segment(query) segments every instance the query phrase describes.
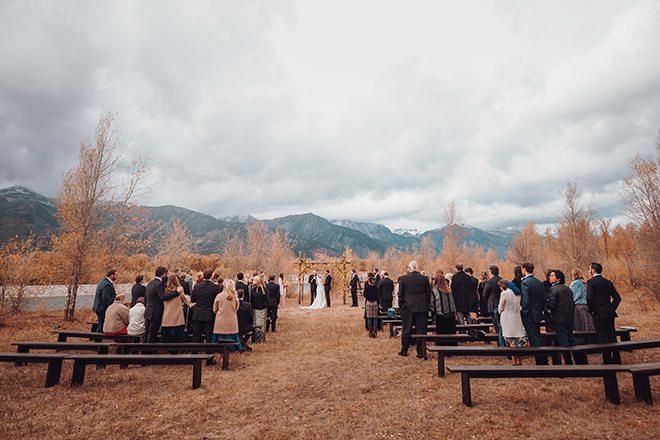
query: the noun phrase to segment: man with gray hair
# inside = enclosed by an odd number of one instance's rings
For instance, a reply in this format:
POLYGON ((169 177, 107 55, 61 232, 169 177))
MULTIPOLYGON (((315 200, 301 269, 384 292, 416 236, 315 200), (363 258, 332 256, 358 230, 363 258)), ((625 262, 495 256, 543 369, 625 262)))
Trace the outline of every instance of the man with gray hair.
MULTIPOLYGON (((429 308, 429 299, 431 295, 431 287, 428 278, 419 272, 417 262, 413 260, 409 264, 410 273, 399 278, 399 286, 398 299, 403 323, 402 334, 402 346, 401 350, 398 354, 401 356, 407 356, 413 325, 417 334, 427 334, 427 319, 429 308)), ((419 345, 417 351, 417 357, 422 359, 423 355, 419 345)))

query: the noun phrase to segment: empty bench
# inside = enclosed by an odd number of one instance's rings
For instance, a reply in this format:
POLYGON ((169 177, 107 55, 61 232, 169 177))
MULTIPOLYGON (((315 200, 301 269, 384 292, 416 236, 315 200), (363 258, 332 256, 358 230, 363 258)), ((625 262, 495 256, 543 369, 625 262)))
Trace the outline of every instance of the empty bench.
POLYGON ((603 377, 606 399, 615 404, 620 404, 620 399, 616 372, 629 371, 630 366, 612 365, 560 365, 546 366, 541 366, 448 366, 447 368, 451 373, 461 373, 462 399, 465 406, 472 406, 470 380, 476 378, 542 378, 603 377))
MULTIPOLYGON (((210 351, 222 353, 222 370, 228 370, 230 347, 237 347, 240 343, 232 341, 219 341, 214 343, 193 343, 189 342, 179 343, 130 343, 118 344, 118 352, 132 356, 135 353, 157 351, 189 351, 195 354, 199 351, 210 351)), ((209 354, 212 360, 213 355, 209 354)))
POLYGON ((83 384, 84 380, 86 367, 88 364, 105 365, 113 364, 118 365, 193 365, 193 371, 192 388, 197 390, 201 385, 202 363, 213 359, 213 354, 167 355, 120 355, 104 354, 100 355, 96 354, 78 354, 76 355, 66 355, 65 359, 70 360, 74 362, 71 386, 78 386, 83 384))
POLYGON ((63 359, 68 355, 59 353, 0 353, 0 362, 12 362, 18 365, 23 365, 27 363, 47 363, 48 365, 45 383, 46 388, 51 387, 59 383, 63 359))

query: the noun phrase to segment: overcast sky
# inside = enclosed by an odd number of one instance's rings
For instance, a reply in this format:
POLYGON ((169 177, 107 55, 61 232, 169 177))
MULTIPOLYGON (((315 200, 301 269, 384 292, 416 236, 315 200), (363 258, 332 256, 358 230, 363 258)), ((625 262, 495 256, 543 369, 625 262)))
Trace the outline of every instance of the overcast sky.
POLYGON ((56 195, 64 172, 76 164, 80 138, 90 137, 101 113, 115 111, 131 153, 151 156, 156 184, 147 203, 153 205, 173 204, 218 217, 251 214, 261 219, 311 212, 329 219, 350 219, 425 230, 442 225, 442 210, 454 200, 465 222, 481 228, 520 225, 529 220, 550 224, 556 217, 567 178, 584 188, 584 201, 600 206, 600 216, 620 219, 619 189, 629 161, 636 153, 653 154, 654 135, 660 130, 660 1, 644 1, 338 1, 0 1, 0 188, 21 184, 44 195, 56 195))

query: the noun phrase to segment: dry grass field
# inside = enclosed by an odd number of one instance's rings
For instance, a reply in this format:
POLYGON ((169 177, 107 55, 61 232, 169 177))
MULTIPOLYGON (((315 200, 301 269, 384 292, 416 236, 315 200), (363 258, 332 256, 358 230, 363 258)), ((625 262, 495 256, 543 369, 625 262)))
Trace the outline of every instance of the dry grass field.
MULTIPOLYGON (((437 377, 435 355, 424 361, 413 357, 399 358, 400 339, 391 339, 381 332, 377 339, 369 339, 363 325, 362 310, 341 306, 314 311, 300 309, 289 302, 290 306, 280 311, 277 333, 267 335, 267 343, 253 344, 254 352, 231 355, 229 371, 221 371, 220 365, 204 367, 201 389, 191 390, 192 367, 133 366, 123 370, 113 365, 99 371, 89 366, 83 387, 70 388, 72 362, 65 362, 60 385, 43 389, 46 366, 38 363, 16 368, 11 364, 0 364, 0 438, 98 438, 121 439, 161 438, 194 439, 308 439, 312 438, 363 439, 422 439, 426 438, 471 439, 527 438, 614 439, 660 438, 659 406, 649 406, 634 399, 631 375, 619 374, 619 385, 622 401, 618 406, 605 402, 602 379, 479 379, 472 381, 473 408, 462 406, 460 376, 448 373, 445 378, 437 377)), ((62 323, 61 312, 35 312, 4 320, 0 329, 0 351, 15 351, 10 342, 32 340, 54 340, 53 327, 87 331, 86 321, 94 318, 90 310, 77 313, 78 322, 62 323)), ((642 307, 639 302, 624 296, 617 325, 634 325, 640 330, 633 339, 658 337, 659 308, 642 307)), ((660 360, 658 350, 623 354, 624 363, 660 360)), ((507 363, 506 359, 449 358, 447 364, 507 363)), ((654 398, 660 400, 658 377, 650 379, 654 398)), ((601 363, 597 356, 590 356, 590 363, 601 363)))

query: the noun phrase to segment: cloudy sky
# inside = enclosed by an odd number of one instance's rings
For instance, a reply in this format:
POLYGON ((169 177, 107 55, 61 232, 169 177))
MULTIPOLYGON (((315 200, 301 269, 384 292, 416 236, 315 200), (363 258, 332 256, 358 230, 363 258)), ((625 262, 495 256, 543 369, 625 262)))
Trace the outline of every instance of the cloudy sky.
POLYGON ((466 223, 483 228, 519 225, 531 220, 550 224, 556 217, 567 178, 583 187, 585 201, 600 206, 600 216, 620 219, 619 187, 634 154, 653 154, 654 135, 660 130, 660 1, 642 1, 340 1, 22 1, 0 0, 0 188, 20 184, 45 195, 56 195, 65 171, 76 165, 80 138, 90 137, 101 113, 115 111, 131 153, 151 156, 156 186, 146 202, 152 205, 174 204, 218 217, 251 214, 261 219, 310 212, 332 219, 350 219, 425 230, 442 224, 442 210, 453 200, 466 223))

